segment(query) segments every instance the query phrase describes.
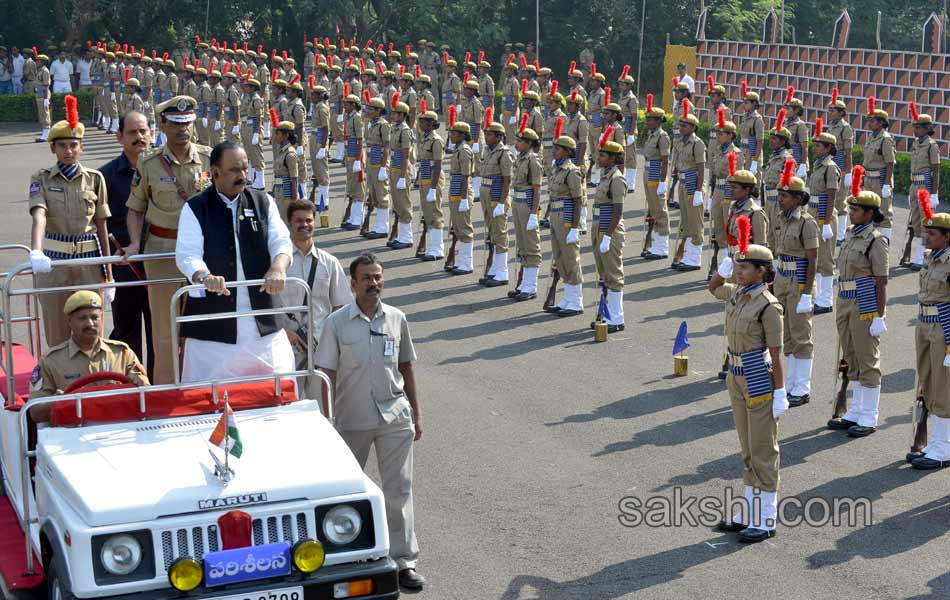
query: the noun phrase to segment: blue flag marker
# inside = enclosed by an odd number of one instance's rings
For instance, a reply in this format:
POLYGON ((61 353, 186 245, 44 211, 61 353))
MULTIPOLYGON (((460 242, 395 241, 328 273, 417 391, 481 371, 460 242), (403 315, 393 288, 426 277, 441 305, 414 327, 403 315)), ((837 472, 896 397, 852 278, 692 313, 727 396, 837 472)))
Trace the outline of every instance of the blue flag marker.
POLYGON ((606 299, 606 295, 602 295, 600 301, 598 309, 598 314, 602 319, 606 320, 610 320, 611 318, 608 308, 606 299))
POLYGON ((690 346, 689 339, 688 341, 687 324, 685 320, 681 323, 674 342, 672 354, 675 356, 680 354, 690 346))

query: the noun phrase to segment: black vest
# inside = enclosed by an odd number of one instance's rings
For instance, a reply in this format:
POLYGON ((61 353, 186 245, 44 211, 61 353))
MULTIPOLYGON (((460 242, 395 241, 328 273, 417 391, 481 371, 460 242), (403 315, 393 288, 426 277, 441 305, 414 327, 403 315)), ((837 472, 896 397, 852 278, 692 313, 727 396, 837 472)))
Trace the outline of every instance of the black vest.
MULTIPOLYGON (((201 226, 204 240, 203 258, 211 274, 233 281, 237 279, 236 252, 234 236, 234 216, 213 185, 186 201, 201 226)), ((245 280, 261 279, 271 266, 268 244, 268 216, 269 198, 265 192, 246 188, 238 200, 237 215, 239 228, 240 252, 245 280)), ((181 337, 235 344, 237 340, 237 319, 220 319, 181 324, 181 337)), ((205 298, 187 297, 184 314, 197 315, 236 311, 237 289, 232 288, 230 297, 208 293, 205 298)), ((274 307, 273 297, 259 290, 260 285, 247 288, 252 309, 265 309, 274 307)), ((274 333, 279 329, 274 315, 255 317, 260 335, 265 336, 274 333)))

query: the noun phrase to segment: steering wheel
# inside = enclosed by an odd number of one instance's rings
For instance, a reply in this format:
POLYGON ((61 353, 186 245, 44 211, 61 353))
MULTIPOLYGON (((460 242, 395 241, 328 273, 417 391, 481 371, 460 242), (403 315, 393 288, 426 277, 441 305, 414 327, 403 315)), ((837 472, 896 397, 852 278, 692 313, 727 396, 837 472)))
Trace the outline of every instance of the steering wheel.
POLYGON ((91 384, 107 381, 113 381, 122 384, 131 384, 130 380, 125 374, 112 371, 100 371, 102 372, 91 373, 80 377, 74 381, 64 390, 63 394, 69 394, 74 392, 91 384))

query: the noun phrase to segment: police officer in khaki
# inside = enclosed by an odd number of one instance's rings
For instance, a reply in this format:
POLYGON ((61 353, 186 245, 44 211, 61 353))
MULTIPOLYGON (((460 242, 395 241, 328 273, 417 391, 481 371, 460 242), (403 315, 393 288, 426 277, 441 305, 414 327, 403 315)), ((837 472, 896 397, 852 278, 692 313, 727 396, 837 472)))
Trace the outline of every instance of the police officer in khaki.
MULTIPOLYGON (((947 392, 950 387, 950 340, 945 332, 950 328, 950 311, 945 310, 950 300, 950 214, 942 213, 933 214, 930 210, 923 210, 927 249, 931 251, 920 274, 919 314, 915 330, 916 362, 918 387, 917 396, 922 399, 928 418, 925 429, 930 435, 915 441, 907 458, 914 468, 925 470, 936 469, 950 466, 950 396, 947 392)), ((918 200, 929 204, 929 193, 918 200)))
POLYGON ((512 213, 515 232, 518 259, 521 264, 517 285, 514 290, 508 292, 508 296, 518 302, 529 300, 536 298, 538 279, 541 263, 541 242, 539 225, 541 205, 541 181, 543 173, 538 153, 541 148, 540 138, 536 132, 528 126, 528 115, 524 113, 517 135, 515 145, 516 155, 513 167, 511 184, 513 191, 512 213))
POLYGON ((346 195, 351 205, 349 220, 342 225, 343 229, 351 231, 361 229, 364 219, 364 214, 366 191, 363 136, 364 130, 359 108, 360 100, 355 94, 350 94, 345 97, 343 104, 344 109, 342 133, 345 147, 346 195))
MULTIPOLYGON (((139 254, 143 250, 141 234, 144 222, 148 222, 147 237, 144 243, 144 253, 174 253, 177 239, 179 215, 185 201, 210 185, 210 148, 191 142, 196 115, 196 102, 188 96, 177 96, 157 106, 162 129, 168 140, 159 150, 140 158, 127 204, 129 209, 127 217, 130 245, 122 250, 128 256, 139 254)), ((172 348, 170 322, 171 298, 182 283, 148 285, 148 292, 156 356, 154 370, 156 384, 172 383, 173 373, 171 355, 179 349, 172 348)), ((172 258, 144 262, 146 277, 151 280, 182 277, 172 258)))
POLYGON ((329 173, 328 150, 329 146, 331 117, 328 91, 323 85, 317 85, 310 90, 311 107, 310 142, 309 146, 313 184, 316 189, 316 204, 317 213, 323 216, 328 212, 330 199, 329 186, 329 173))
MULTIPOLYGON (((67 120, 57 122, 51 129, 48 140, 56 161, 54 166, 40 170, 31 177, 29 189, 29 209, 32 219, 30 261, 37 287, 43 288, 100 283, 111 278, 111 268, 98 266, 52 268, 50 261, 109 256, 109 245, 106 221, 110 215, 106 185, 101 172, 82 166, 79 162, 83 152, 84 127, 72 102, 67 100, 67 120)), ((57 292, 38 296, 42 308, 45 339, 48 346, 55 346, 68 338, 69 332, 62 309, 70 294, 57 292)), ((114 287, 107 290, 110 301, 114 294, 114 287)))
POLYGON ((482 204, 485 227, 485 240, 488 251, 485 276, 479 279, 479 283, 489 288, 508 285, 508 266, 507 261, 508 241, 508 217, 510 209, 510 193, 513 159, 509 148, 506 143, 506 127, 496 120, 490 123, 486 120, 484 129, 485 145, 482 150, 479 171, 482 187, 480 198, 482 204))
POLYGON ((390 174, 389 181, 397 235, 391 238, 387 245, 394 250, 407 249, 414 245, 412 226, 412 206, 410 195, 414 169, 413 149, 415 144, 414 133, 407 123, 411 108, 394 96, 395 101, 391 107, 391 119, 389 143, 390 159, 390 174))
POLYGON ((44 54, 40 54, 36 56, 36 78, 32 86, 34 91, 35 101, 41 133, 35 140, 35 142, 46 142, 50 133, 51 121, 50 98, 51 94, 50 90, 51 80, 51 76, 48 67, 49 58, 44 54))
MULTIPOLYGON (((808 182, 810 193, 809 213, 817 220, 821 230, 818 256, 817 293, 814 315, 832 312, 834 272, 835 231, 832 227, 836 220, 834 205, 834 198, 841 184, 841 173, 834 161, 837 140, 833 134, 819 131, 813 139, 814 162, 808 182)), ((802 165, 798 164, 797 174, 802 172, 802 165)), ((795 147, 793 143, 792 150, 794 155, 795 147)))
POLYGON ((481 151, 485 136, 482 125, 485 109, 480 99, 479 82, 470 80, 463 83, 462 99, 456 116, 458 121, 467 123, 469 127, 469 134, 474 160, 474 178, 471 184, 475 200, 479 200, 481 192, 480 161, 481 151))
MULTIPOLYGON (((766 245, 771 249, 776 248, 774 225, 778 222, 778 216, 780 212, 778 186, 782 178, 788 160, 793 160, 792 175, 796 171, 790 143, 791 133, 784 126, 786 111, 781 108, 775 122, 775 126, 770 131, 769 145, 771 150, 769 161, 760 172, 759 179, 763 184, 765 195, 763 206, 770 221, 773 225, 767 233, 766 245)), ((747 153, 743 151, 744 158, 747 153)))
POLYGON ((684 99, 683 116, 677 122, 680 138, 674 141, 673 153, 675 160, 673 177, 678 183, 680 202, 679 244, 671 266, 674 270, 685 271, 695 271, 701 268, 702 252, 704 241, 704 199, 701 187, 705 177, 706 146, 695 133, 699 123, 698 118, 686 109, 685 104, 689 101, 684 99))
POLYGON ((635 189, 638 161, 636 142, 638 134, 639 101, 634 92, 634 78, 628 74, 629 65, 625 65, 621 76, 618 80, 620 92, 617 102, 622 110, 622 120, 625 139, 624 143, 626 154, 624 169, 628 190, 631 194, 635 189))
MULTIPOLYGON (((86 289, 70 294, 62 310, 69 333, 68 339, 50 347, 39 361, 31 376, 30 399, 45 397, 60 394, 82 376, 102 372, 115 372, 126 376, 131 383, 140 386, 150 385, 145 369, 136 355, 124 342, 104 338, 101 334, 104 325, 102 299, 98 293, 86 289)), ((30 412, 34 420, 44 420, 48 412, 47 406, 30 412)))
POLYGON ((743 113, 739 118, 737 125, 739 129, 740 146, 743 152, 744 164, 748 165, 750 171, 758 176, 759 168, 762 164, 765 129, 763 118, 759 113, 760 99, 758 93, 748 91, 743 80, 743 101, 742 105, 743 113))
MULTIPOLYGON (((865 140, 863 156, 864 175, 863 188, 881 195, 882 205, 881 210, 885 217, 879 228, 888 239, 892 239, 893 223, 893 191, 894 173, 896 166, 896 151, 894 139, 887 130, 889 126, 889 113, 880 109, 875 109, 873 113, 864 116, 869 132, 865 140)), ((844 189, 850 188, 850 181, 846 179, 844 189)), ((847 213, 845 208, 845 217, 847 220, 847 213)))
POLYGON ((369 107, 369 120, 366 124, 363 137, 363 141, 368 168, 366 172, 367 180, 368 210, 375 210, 375 218, 372 229, 365 234, 368 239, 380 239, 389 236, 390 213, 389 180, 388 168, 390 156, 391 125, 385 118, 386 106, 382 98, 364 98, 364 105, 369 107))
POLYGON ((417 121, 422 136, 417 144, 417 155, 419 180, 419 200, 422 211, 426 238, 426 243, 422 260, 427 262, 434 261, 444 257, 444 240, 443 236, 444 220, 442 205, 443 187, 443 175, 442 171, 445 148, 444 140, 438 133, 438 116, 432 109, 419 115, 417 121))
POLYGON ((783 349, 783 310, 779 301, 768 290, 767 285, 774 275, 772 264, 774 254, 764 246, 749 243, 747 222, 734 259, 727 257, 720 263, 717 275, 708 284, 709 291, 717 298, 726 302, 725 328, 729 359, 729 372, 726 379, 741 450, 745 505, 718 525, 718 531, 738 532, 740 543, 756 543, 774 537, 776 532, 780 458, 777 423, 788 407, 781 356, 783 349), (726 283, 734 274, 737 283, 726 283))
MULTIPOLYGON (((607 324, 609 334, 624 330, 623 288, 624 284, 623 259, 624 236, 623 207, 627 188, 623 170, 625 151, 623 145, 614 141, 605 141, 599 148, 597 158, 602 174, 600 182, 594 193, 593 205, 594 211, 594 227, 591 236, 596 267, 603 286, 608 314, 599 314, 598 319, 602 318, 607 324)), ((591 323, 591 329, 595 327, 596 321, 591 323)))
MULTIPOLYGON (((938 143, 934 139, 935 127, 932 115, 919 113, 913 104, 911 113, 914 139, 911 145, 911 182, 909 197, 913 200, 922 188, 930 193, 931 207, 935 209, 939 204, 938 191, 940 187, 940 151, 938 143)), ((913 236, 913 246, 911 250, 909 268, 916 272, 923 268, 924 249, 922 215, 919 204, 911 201, 907 232, 908 237, 913 236)), ((905 264, 903 257, 901 264, 905 264)))
POLYGON ((444 268, 454 275, 464 275, 473 273, 474 229, 472 225, 471 208, 473 201, 473 179, 475 160, 472 148, 470 144, 470 125, 464 121, 454 122, 450 111, 449 134, 453 150, 450 162, 449 175, 450 179, 449 194, 451 230, 453 237, 453 246, 459 246, 456 255, 447 256, 444 268))
POLYGON ((808 149, 809 139, 809 133, 808 126, 803 119, 804 111, 804 106, 801 99, 794 97, 794 88, 789 88, 786 98, 785 107, 787 111, 786 128, 791 132, 792 136, 790 140, 792 152, 797 164, 796 176, 806 180, 809 167, 808 149))
POLYGON ((563 134, 573 139, 576 145, 574 155, 571 159, 585 177, 584 196, 585 200, 581 215, 578 216, 578 222, 581 233, 586 233, 588 219, 586 205, 587 192, 586 187, 586 176, 588 171, 587 152, 590 124, 582 109, 585 105, 585 100, 575 88, 565 99, 566 117, 563 134))
MULTIPOLYGON (((835 197, 836 225, 836 238, 837 244, 843 242, 847 228, 848 222, 846 201, 851 181, 851 173, 853 165, 853 155, 854 131, 847 118, 847 108, 844 102, 838 99, 838 88, 833 88, 832 93, 832 101, 828 107, 828 120, 826 130, 834 136, 837 141, 834 159, 835 164, 844 175, 843 183, 835 197)), ((865 177, 865 188, 880 194, 880 177, 877 178, 875 188, 868 187, 869 179, 866 172, 865 177)), ((881 228, 886 228, 885 237, 890 238, 891 223, 881 223, 881 228)), ((882 211, 886 216, 890 208, 891 198, 887 198, 887 207, 882 206, 882 211)), ((869 134, 868 141, 872 138, 869 134)), ((886 201, 882 196, 882 202, 886 201)))
POLYGON ((273 140, 278 148, 273 164, 274 180, 273 197, 283 218, 287 218, 286 209, 291 202, 300 198, 298 185, 301 180, 300 165, 301 160, 297 151, 296 125, 289 121, 280 121, 274 126, 273 121, 274 113, 272 113, 273 140))
POLYGON ((583 313, 583 277, 580 254, 580 230, 578 220, 581 214, 584 201, 584 175, 573 160, 577 145, 574 139, 564 134, 554 139, 553 146, 554 163, 548 179, 548 191, 550 211, 552 262, 553 268, 564 281, 564 292, 561 301, 553 306, 545 306, 545 310, 561 317, 577 316, 583 313))
POLYGON ((669 135, 661 126, 667 119, 665 111, 661 108, 652 105, 653 95, 648 93, 645 123, 648 133, 643 149, 645 168, 643 174, 643 180, 647 206, 646 220, 652 237, 652 243, 641 252, 641 256, 648 260, 658 260, 667 258, 669 254, 669 236, 670 232, 668 208, 665 198, 667 193, 667 178, 669 173, 671 144, 669 135))
POLYGON ((244 83, 246 98, 246 109, 242 111, 243 123, 241 136, 244 142, 250 168, 249 177, 253 189, 264 190, 266 186, 265 163, 263 152, 263 126, 265 110, 265 102, 260 93, 261 84, 255 77, 249 77, 244 83))
MULTIPOLYGON (((712 253, 708 278, 718 269, 719 251, 727 246, 726 225, 731 210, 733 187, 728 180, 733 173, 744 168, 740 150, 735 144, 737 130, 735 124, 726 120, 725 111, 719 110, 716 125, 710 132, 715 136, 715 143, 710 142, 712 147, 707 153, 709 190, 712 196, 710 207, 710 218, 712 225, 712 253)), ((756 242, 765 244, 765 238, 758 238, 756 242)))

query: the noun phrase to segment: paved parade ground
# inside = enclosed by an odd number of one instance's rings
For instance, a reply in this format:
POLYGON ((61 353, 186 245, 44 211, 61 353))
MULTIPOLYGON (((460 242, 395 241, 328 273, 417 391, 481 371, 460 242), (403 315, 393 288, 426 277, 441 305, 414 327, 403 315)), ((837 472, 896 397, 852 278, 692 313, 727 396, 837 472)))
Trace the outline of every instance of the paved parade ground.
MULTIPOLYGON (((834 314, 815 317, 816 355, 811 404, 789 410, 779 423, 782 468, 779 495, 809 505, 813 518, 830 521, 835 499, 868 499, 871 511, 857 511, 857 525, 850 527, 844 506, 837 509, 843 523, 779 525, 777 538, 748 547, 683 515, 670 514, 657 525, 631 525, 636 500, 693 498, 692 515, 699 517, 698 498, 723 498, 727 486, 742 491, 737 437, 725 384, 717 378, 723 347, 723 305, 705 290, 705 272, 677 273, 665 261, 642 261, 644 195, 640 189, 626 200, 625 297, 626 330, 599 345, 588 325, 596 314, 599 293, 589 240, 583 240, 585 315, 564 320, 540 311, 549 278, 541 277, 537 301, 515 303, 505 297, 505 288, 484 289, 475 282, 484 266, 484 246, 476 242, 475 275, 452 277, 437 263, 419 262, 411 250, 396 251, 338 228, 343 210, 343 168, 333 165, 331 227, 318 232, 316 243, 346 264, 363 250, 377 251, 386 269, 384 300, 406 312, 415 343, 424 435, 415 448, 415 515, 420 548, 419 571, 429 582, 418 598, 449 599, 780 598, 950 598, 950 471, 918 472, 904 462, 911 438, 910 411, 914 385, 913 323, 917 313, 917 274, 895 266, 904 240, 907 199, 898 199, 887 316, 888 330, 882 341, 883 388, 879 432, 860 440, 827 429, 835 354, 834 314), (673 377, 672 341, 683 319, 689 327, 689 376, 673 377)), ((55 162, 47 144, 35 144, 33 125, 0 124, 0 241, 28 244, 30 220, 26 207, 30 173, 55 162)), ((94 129, 88 132, 82 164, 96 169, 120 152, 113 137, 94 129)), ((544 275, 550 262, 548 231, 543 232, 544 275)), ((478 242, 482 241, 481 210, 473 210, 478 242)), ((1 268, 27 260, 3 254, 1 268)), ((254 452, 255 439, 244 439, 244 452, 254 452)), ((313 455, 300 465, 316 465, 325 458, 313 455)), ((788 518, 802 517, 793 505, 785 511, 788 518)), ((418 192, 413 192, 418 237, 418 192)), ((511 263, 512 287, 518 267, 511 263)))

